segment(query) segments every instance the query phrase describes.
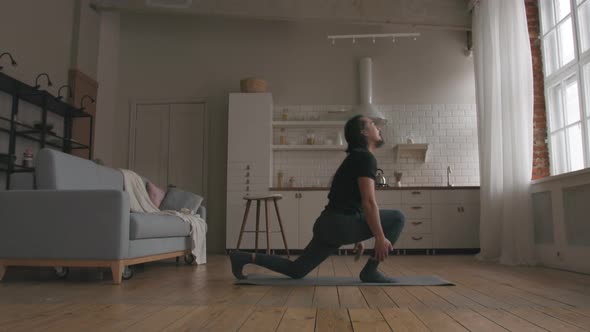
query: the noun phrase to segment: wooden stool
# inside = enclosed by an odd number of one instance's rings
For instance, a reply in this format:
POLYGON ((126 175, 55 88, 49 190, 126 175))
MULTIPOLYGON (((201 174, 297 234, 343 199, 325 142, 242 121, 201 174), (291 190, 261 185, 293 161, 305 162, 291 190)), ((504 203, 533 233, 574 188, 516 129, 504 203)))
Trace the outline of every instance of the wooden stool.
POLYGON ((277 232, 271 232, 269 224, 269 216, 268 201, 273 201, 282 237, 288 258, 289 256, 289 252, 283 227, 277 203, 283 197, 279 194, 268 194, 270 195, 250 196, 245 196, 243 199, 247 201, 246 207, 236 249, 240 248, 243 233, 248 233, 255 232, 255 251, 258 251, 258 235, 260 231, 259 229, 260 211, 261 201, 264 201, 265 205, 266 229, 265 227, 267 246, 267 254, 270 254, 270 233, 279 233, 277 232), (245 226, 247 221, 248 215, 252 201, 256 201, 256 231, 245 231, 245 226))

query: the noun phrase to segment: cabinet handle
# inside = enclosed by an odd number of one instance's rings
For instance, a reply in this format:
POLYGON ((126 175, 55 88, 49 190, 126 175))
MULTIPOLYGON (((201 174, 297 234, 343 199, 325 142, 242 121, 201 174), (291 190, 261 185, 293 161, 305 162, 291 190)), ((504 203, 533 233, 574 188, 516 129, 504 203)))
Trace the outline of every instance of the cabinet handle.
POLYGON ((412 222, 413 225, 418 225, 422 224, 422 222, 416 221, 412 222))
POLYGON ((299 198, 302 198, 302 193, 299 193, 299 198))
POLYGON ((249 191, 249 186, 246 186, 246 191, 249 191))
POLYGON ((412 195, 419 195, 422 193, 419 191, 412 191, 412 193, 411 191, 412 195))
POLYGON ((420 206, 412 206, 411 209, 416 210, 422 209, 424 207, 420 206))
POLYGON ((246 167, 246 170, 250 170, 250 166, 249 163, 246 167))
POLYGON ((464 207, 461 207, 461 212, 465 212, 464 207))
POLYGON ((460 207, 457 207, 457 212, 461 212, 460 207))
POLYGON ((245 176, 248 177, 250 177, 250 172, 246 172, 245 176))
POLYGON ((423 239, 423 237, 422 236, 416 237, 412 236, 412 239, 418 241, 423 239))
POLYGON ((250 180, 248 178, 246 181, 246 184, 249 184, 250 182, 250 180))

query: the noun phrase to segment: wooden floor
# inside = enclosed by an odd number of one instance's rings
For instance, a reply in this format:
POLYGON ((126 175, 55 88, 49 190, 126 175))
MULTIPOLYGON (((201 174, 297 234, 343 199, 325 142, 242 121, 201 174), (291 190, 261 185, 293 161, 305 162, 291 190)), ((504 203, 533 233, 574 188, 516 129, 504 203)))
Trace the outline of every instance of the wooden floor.
MULTIPOLYGON (((29 331, 44 330, 67 331, 158 331, 162 330, 227 331, 520 331, 590 331, 590 276, 542 268, 510 267, 478 262, 471 256, 392 256, 382 266, 382 270, 391 275, 436 274, 457 284, 450 287, 293 287, 234 286, 227 256, 209 256, 209 264, 198 266, 176 265, 172 262, 148 264, 131 279, 120 286, 111 285, 110 280, 91 280, 75 275, 64 281, 54 279, 49 270, 22 271, 9 269, 4 282, 0 283, 0 331, 29 331)), ((333 256, 312 273, 318 275, 357 275, 365 260, 355 263, 351 256, 333 256)), ((247 266, 246 272, 269 273, 260 268, 247 266)))

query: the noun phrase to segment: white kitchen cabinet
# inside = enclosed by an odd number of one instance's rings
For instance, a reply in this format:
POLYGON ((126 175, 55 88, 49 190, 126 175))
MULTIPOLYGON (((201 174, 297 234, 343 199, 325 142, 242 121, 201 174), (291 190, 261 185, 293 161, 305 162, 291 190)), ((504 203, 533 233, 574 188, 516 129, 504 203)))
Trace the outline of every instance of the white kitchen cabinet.
MULTIPOLYGON (((313 225, 328 202, 327 196, 329 191, 273 191, 274 194, 282 194, 283 198, 280 202, 284 205, 279 205, 283 222, 297 227, 289 227, 289 231, 288 244, 290 249, 304 249, 313 236, 313 225), (290 233, 295 232, 296 234, 290 233)), ((281 248, 282 243, 278 243, 281 244, 276 248, 281 248)))
MULTIPOLYGON (((272 96, 268 93, 230 93, 229 98, 228 121, 227 187, 226 212, 226 248, 231 249, 236 247, 245 209, 246 201, 242 198, 247 195, 267 193, 270 186, 270 173, 271 117, 273 105, 272 96)), ((242 240, 241 248, 254 248, 255 233, 245 233, 242 240)), ((246 230, 251 231, 255 229, 256 204, 253 203, 250 210, 246 230)), ((261 204, 260 221, 261 225, 260 229, 265 230, 265 216, 264 204, 261 204)), ((259 236, 259 248, 266 248, 266 238, 262 232, 259 236)), ((269 217, 274 217, 274 207, 269 205, 269 217)), ((270 219, 271 225, 277 225, 275 219, 270 219)))
POLYGON ((328 203, 328 191, 301 191, 299 197, 299 246, 302 250, 311 240, 313 236, 313 226, 315 222, 328 203))
POLYGON ((429 249, 433 247, 432 236, 433 231, 431 225, 431 190, 426 190, 407 189, 401 191, 401 210, 404 214, 406 218, 406 223, 395 248, 402 249, 429 249))
POLYGON ((433 247, 442 249, 449 248, 459 249, 462 248, 479 248, 479 191, 471 190, 438 190, 433 192, 432 216, 433 240, 433 247))

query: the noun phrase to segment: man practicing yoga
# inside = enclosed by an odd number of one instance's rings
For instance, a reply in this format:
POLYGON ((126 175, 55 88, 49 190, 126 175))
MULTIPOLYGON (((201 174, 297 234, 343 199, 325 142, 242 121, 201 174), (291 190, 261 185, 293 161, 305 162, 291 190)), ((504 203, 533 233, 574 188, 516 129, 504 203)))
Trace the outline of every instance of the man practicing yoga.
POLYGON ((370 257, 360 273, 360 279, 364 282, 373 282, 382 283, 395 282, 395 279, 383 275, 376 267, 387 257, 404 226, 404 215, 398 210, 379 210, 375 196, 375 182, 377 163, 373 151, 384 144, 380 130, 370 118, 358 115, 348 120, 345 126, 345 137, 348 144, 346 157, 334 175, 328 197, 330 201, 313 226, 313 237, 301 256, 292 261, 280 256, 245 252, 236 250, 230 253, 233 275, 239 279, 245 279, 242 269, 247 264, 255 264, 297 279, 305 276, 332 254, 336 253, 339 247, 348 244, 357 243, 375 237, 374 256, 370 257))

